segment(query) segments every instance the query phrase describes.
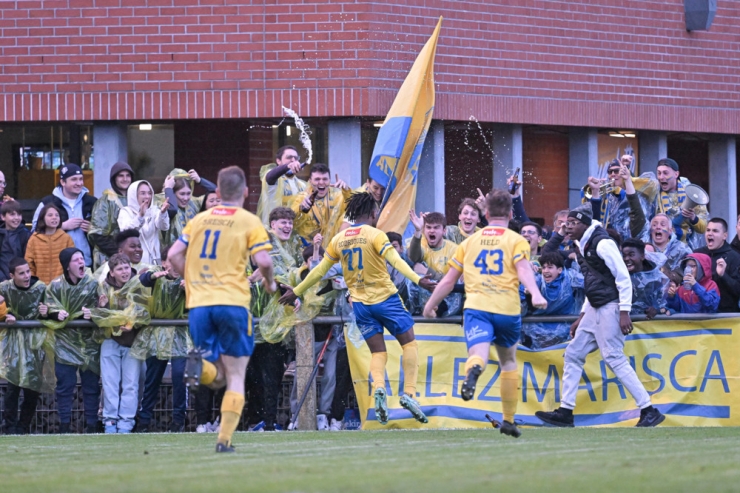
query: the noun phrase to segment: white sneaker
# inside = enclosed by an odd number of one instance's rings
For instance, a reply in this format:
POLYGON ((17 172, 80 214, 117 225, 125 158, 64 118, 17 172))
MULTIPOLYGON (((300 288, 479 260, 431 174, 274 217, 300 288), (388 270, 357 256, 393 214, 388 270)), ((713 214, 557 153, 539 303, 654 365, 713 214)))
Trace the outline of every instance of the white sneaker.
POLYGON ((288 427, 288 431, 293 431, 298 430, 298 428, 297 421, 294 423, 289 423, 288 427))
POLYGON ((342 429, 342 424, 344 424, 340 421, 335 420, 337 419, 332 418, 330 423, 329 430, 332 431, 341 431, 342 429))
POLYGON ((211 423, 209 422, 207 423, 198 425, 196 428, 196 433, 206 433, 210 432, 211 423))
POLYGON ((215 421, 211 425, 209 422, 208 430, 209 432, 214 433, 219 433, 220 431, 220 417, 217 417, 215 421))
POLYGON ((327 416, 323 414, 318 414, 317 417, 317 427, 318 431, 328 431, 329 429, 329 424, 327 418, 327 416))

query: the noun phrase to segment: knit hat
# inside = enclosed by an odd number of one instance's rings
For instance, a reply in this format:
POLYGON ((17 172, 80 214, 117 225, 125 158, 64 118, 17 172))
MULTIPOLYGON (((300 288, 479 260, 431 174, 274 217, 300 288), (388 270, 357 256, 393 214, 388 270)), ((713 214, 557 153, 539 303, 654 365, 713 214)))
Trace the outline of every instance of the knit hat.
POLYGON ((593 216, 592 207, 590 203, 588 203, 575 208, 568 213, 568 218, 574 218, 578 220, 584 224, 590 226, 592 222, 593 216))
POLYGON ((66 180, 71 177, 77 175, 83 175, 81 168, 76 164, 69 163, 63 166, 60 170, 60 180, 66 180))
POLYGON ((664 158, 659 160, 657 165, 658 167, 663 166, 669 167, 675 171, 679 171, 679 167, 678 163, 674 160, 670 158, 664 158))
POLYGON ((69 247, 71 248, 66 248, 60 252, 59 257, 60 262, 64 272, 66 273, 68 269, 73 256, 78 252, 82 254, 82 251, 74 247, 69 247))

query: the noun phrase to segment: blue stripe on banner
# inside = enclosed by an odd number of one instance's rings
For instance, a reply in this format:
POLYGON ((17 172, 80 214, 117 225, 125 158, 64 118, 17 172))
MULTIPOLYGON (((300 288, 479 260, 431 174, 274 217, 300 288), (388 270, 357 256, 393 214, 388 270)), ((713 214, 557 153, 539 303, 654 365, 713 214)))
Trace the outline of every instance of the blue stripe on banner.
MULTIPOLYGON (((699 329, 649 334, 632 334, 626 337, 626 340, 633 340, 656 339, 672 338, 689 337, 705 335, 725 336, 732 335, 732 329, 726 328, 706 328, 704 329, 699 329)), ((416 339, 421 341, 440 342, 467 342, 463 336, 422 335, 416 334, 416 339)), ((522 346, 518 346, 518 350, 529 352, 540 352, 564 349, 569 344, 563 343, 543 349, 535 350, 522 346)), ((383 339, 390 341, 396 340, 394 337, 386 334, 383 339)))
MULTIPOLYGON (((685 416, 718 419, 730 419, 730 407, 676 403, 653 405, 666 415, 685 416)), ((442 405, 444 406, 422 406, 422 410, 428 418, 435 417, 441 417, 480 422, 489 422, 485 417, 486 412, 495 419, 502 421, 502 413, 457 406, 442 405)), ((627 411, 588 415, 574 414, 575 426, 589 426, 614 424, 639 418, 639 408, 627 411)), ((536 426, 545 426, 537 417, 517 414, 515 422, 519 425, 536 426)), ((389 408, 389 420, 396 420, 413 419, 411 413, 403 408, 393 409, 389 408)), ((366 420, 376 420, 374 408, 370 408, 367 413, 366 420)))

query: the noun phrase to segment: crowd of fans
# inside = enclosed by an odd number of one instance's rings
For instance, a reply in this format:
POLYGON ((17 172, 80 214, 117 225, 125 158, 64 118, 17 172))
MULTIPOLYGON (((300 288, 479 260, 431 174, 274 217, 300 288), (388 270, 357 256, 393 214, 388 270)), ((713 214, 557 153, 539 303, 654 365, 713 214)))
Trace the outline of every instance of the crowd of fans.
MULTIPOLYGON (((125 433, 149 431, 163 375, 170 363, 173 387, 173 411, 169 431, 178 432, 185 428, 187 393, 182 380, 185 358, 192 345, 186 325, 152 326, 151 319, 186 319, 184 285, 167 260, 168 249, 195 215, 219 204, 214 185, 193 170, 172 170, 158 194, 147 180, 136 180, 130 165, 120 162, 111 168, 110 187, 96 200, 84 186, 81 168, 71 163, 60 168, 60 184, 38 205, 30 232, 23 223, 20 203, 7 197, 0 205, 0 316, 9 326, 0 330, 0 376, 8 381, 3 418, 4 433, 28 433, 40 392, 55 392, 60 434, 71 432, 72 398, 80 375, 87 432, 125 433), (41 320, 43 328, 13 329, 18 320, 41 320), (73 319, 91 320, 96 328, 69 326, 73 319), (195 183, 207 190, 204 196, 192 196, 195 183)), ((728 243, 728 224, 723 218, 710 218, 704 206, 686 202, 685 180, 679 176, 679 166, 672 158, 658 161, 657 175, 630 176, 631 155, 608 165, 609 189, 596 179, 589 178, 590 192, 580 210, 602 224, 620 247, 633 285, 632 313, 654 318, 657 314, 736 312, 740 295, 740 238, 728 243)), ((296 148, 287 145, 278 151, 275 162, 261 169, 262 188, 257 213, 269 231, 276 280, 294 287, 317 265, 329 240, 347 224, 344 217, 345 200, 353 191, 323 164, 312 165, 307 183, 297 176, 302 168, 296 148)), ((352 320, 350 304, 339 264, 306 294, 298 312, 278 304, 279 294, 270 295, 261 287, 259 270, 247 271, 252 287, 252 314, 261 320, 255 331, 257 344, 247 372, 247 419, 253 431, 279 430, 277 408, 282 379, 294 367, 293 327, 321 315, 339 315, 352 320)), ((578 315, 584 302, 583 280, 576 247, 565 231, 566 210, 556 213, 552 225, 541 225, 528 219, 517 185, 508 187, 513 198, 513 218, 509 225, 529 242, 538 285, 549 306, 535 310, 525 289, 520 289, 522 315, 578 315)), ((485 224, 485 197, 479 192, 479 199, 465 198, 458 207, 458 224, 451 227, 442 212, 408 213, 415 232, 406 243, 398 233, 388 232, 390 242, 417 273, 441 280, 458 245, 485 224)), ((314 324, 316 354, 324 350, 317 424, 318 430, 340 430, 352 385, 343 326, 314 324)), ((521 343, 536 350, 568 341, 570 324, 524 322, 521 343)), ((411 314, 420 315, 429 295, 389 266, 389 273, 411 314)), ((199 431, 216 431, 219 419, 210 412, 215 393, 202 387, 196 397, 199 431)), ((439 306, 438 316, 454 316, 462 313, 464 289, 461 285, 439 306)), ((359 190, 371 193, 380 209, 385 189, 370 178, 359 190)), ((298 391, 293 385, 291 409, 296 411, 298 391)), ((359 343, 356 332, 348 331, 350 343, 359 343)))

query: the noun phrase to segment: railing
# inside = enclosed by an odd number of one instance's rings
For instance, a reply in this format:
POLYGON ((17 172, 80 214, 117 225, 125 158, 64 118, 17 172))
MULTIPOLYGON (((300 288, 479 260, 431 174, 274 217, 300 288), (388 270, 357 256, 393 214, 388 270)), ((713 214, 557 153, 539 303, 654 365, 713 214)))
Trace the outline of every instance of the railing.
MULTIPOLYGON (((299 429, 307 430, 314 429, 316 421, 316 381, 308 381, 315 364, 313 347, 314 337, 313 324, 340 324, 346 322, 346 318, 335 316, 316 317, 312 322, 296 326, 296 377, 299 394, 308 386, 308 397, 300 412, 298 421, 299 429)), ((662 321, 690 320, 697 321, 709 319, 730 318, 740 317, 740 313, 720 313, 716 314, 677 314, 669 316, 660 315, 651 320, 662 321)), ((42 427, 37 425, 36 431, 49 431, 48 423, 54 411, 52 396, 48 396, 48 403, 43 396, 39 406, 43 409, 37 410, 37 421, 42 420, 47 423, 42 427)), ((522 323, 573 323, 578 317, 574 315, 564 315, 562 316, 549 316, 523 317, 522 323)), ((164 385, 162 391, 159 408, 155 410, 155 422, 159 411, 160 421, 165 421, 167 404, 170 400, 170 387, 164 385)), ((413 317, 416 323, 425 323, 462 324, 462 316, 429 319, 421 317, 413 317)), ((0 329, 9 328, 28 329, 45 327, 38 321, 19 321, 11 325, 0 323, 0 329)), ((150 326, 179 326, 188 325, 188 321, 183 319, 166 320, 158 319, 151 321, 150 326)), ((95 328, 93 322, 82 320, 69 321, 66 327, 73 328, 95 328)), ((282 403, 287 401, 285 381, 282 388, 279 412, 284 416, 289 413, 289 407, 282 403)), ((647 317, 643 315, 631 316, 633 322, 647 321, 647 317)), ((189 402, 188 410, 192 417, 192 396, 189 402)), ((81 410, 76 408, 75 412, 81 417, 81 410)), ((260 319, 254 319, 257 325, 260 319)))

